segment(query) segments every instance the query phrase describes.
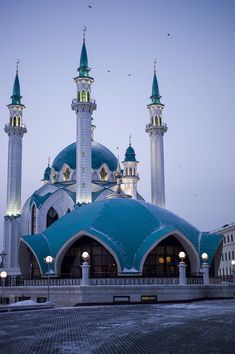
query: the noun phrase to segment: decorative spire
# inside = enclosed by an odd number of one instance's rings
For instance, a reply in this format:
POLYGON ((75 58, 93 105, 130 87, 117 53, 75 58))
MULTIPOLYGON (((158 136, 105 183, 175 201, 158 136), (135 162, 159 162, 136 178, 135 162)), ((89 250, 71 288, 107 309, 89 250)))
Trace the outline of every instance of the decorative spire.
POLYGON ((88 60, 86 48, 85 41, 85 36, 86 28, 84 25, 83 30, 83 42, 80 59, 80 67, 78 69, 80 78, 81 77, 88 77, 89 75, 90 68, 88 66, 88 60))
POLYGON ((161 96, 160 97, 158 83, 156 75, 156 58, 154 61, 154 73, 152 87, 152 94, 150 98, 153 104, 161 104, 160 100, 161 96))
POLYGON ((131 142, 132 136, 130 133, 129 140, 129 146, 131 146, 131 142))
POLYGON ((13 87, 13 92, 11 97, 12 101, 11 105, 12 104, 22 105, 21 104, 21 100, 22 96, 20 94, 20 86, 18 74, 19 58, 16 63, 16 75, 13 87))

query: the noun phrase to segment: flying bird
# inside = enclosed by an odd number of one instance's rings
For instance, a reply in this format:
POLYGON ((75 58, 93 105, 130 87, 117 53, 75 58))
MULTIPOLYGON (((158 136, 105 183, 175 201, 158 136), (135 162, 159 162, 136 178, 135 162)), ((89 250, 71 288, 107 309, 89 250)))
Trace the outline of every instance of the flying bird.
POLYGON ((131 76, 130 72, 128 75, 129 76, 131 76))
POLYGON ((170 36, 170 33, 167 33, 167 36, 170 36))
POLYGON ((110 72, 110 70, 107 70, 107 72, 110 72))
POLYGON ((92 8, 92 6, 90 5, 88 5, 88 8, 92 8))

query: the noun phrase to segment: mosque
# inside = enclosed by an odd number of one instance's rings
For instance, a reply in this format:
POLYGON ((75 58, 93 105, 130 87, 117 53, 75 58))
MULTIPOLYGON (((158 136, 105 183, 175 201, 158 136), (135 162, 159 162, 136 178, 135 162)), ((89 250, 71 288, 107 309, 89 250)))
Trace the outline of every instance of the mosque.
POLYGON ((9 110, 9 121, 5 126, 5 131, 9 137, 7 187, 7 206, 4 221, 4 250, 6 254, 4 266, 9 274, 21 274, 27 277, 41 277, 49 271, 45 259, 49 254, 53 259, 50 271, 54 276, 66 278, 81 278, 82 253, 88 252, 91 278, 108 278, 128 276, 161 277, 178 277, 179 252, 184 251, 186 255, 187 274, 198 273, 201 268, 201 253, 207 253, 211 277, 218 272, 221 250, 221 235, 202 232, 165 208, 164 161, 163 137, 168 128, 163 119, 164 104, 161 102, 155 64, 153 76, 152 93, 147 107, 150 117, 145 129, 150 139, 151 169, 151 203, 144 201, 138 190, 138 162, 131 140, 122 162, 105 146, 93 140, 94 125, 92 116, 97 107, 96 103, 92 96, 92 87, 94 80, 90 75, 84 29, 79 68, 75 80, 77 95, 72 101, 71 107, 76 116, 76 141, 63 149, 45 169, 42 186, 32 194, 21 209, 22 141, 27 129, 23 122, 23 112, 25 108, 22 99, 17 68, 9 110))

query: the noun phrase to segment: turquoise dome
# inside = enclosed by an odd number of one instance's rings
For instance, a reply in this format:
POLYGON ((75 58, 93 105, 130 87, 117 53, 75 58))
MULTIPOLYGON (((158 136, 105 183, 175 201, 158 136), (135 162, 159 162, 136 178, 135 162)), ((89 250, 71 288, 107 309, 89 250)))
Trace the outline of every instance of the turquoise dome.
MULTIPOLYGON (((92 148, 92 169, 98 169, 105 163, 111 171, 115 171, 117 167, 117 159, 113 153, 107 148, 103 145, 97 142, 93 141, 91 142, 92 148)), ((64 164, 68 164, 70 168, 75 170, 76 168, 76 143, 73 143, 63 149, 56 157, 53 162, 52 166, 56 171, 60 171, 64 164)))
POLYGON ((189 242, 197 254, 199 260, 201 249, 208 254, 210 264, 222 239, 221 235, 202 233, 197 229, 181 218, 167 210, 146 202, 132 199, 118 198, 116 199, 108 199, 99 201, 79 207, 62 217, 43 232, 44 234, 24 236, 21 238, 35 254, 43 272, 46 272, 46 266, 43 258, 48 254, 58 259, 64 252, 64 245, 69 248, 76 239, 76 235, 81 234, 93 235, 95 239, 99 241, 111 250, 116 255, 122 272, 136 272, 140 271, 142 260, 144 256, 153 246, 159 240, 171 234, 177 233, 183 235, 182 237, 187 238, 189 242))
POLYGON ((123 161, 136 161, 135 152, 135 151, 131 145, 130 144, 125 153, 125 160, 123 161))

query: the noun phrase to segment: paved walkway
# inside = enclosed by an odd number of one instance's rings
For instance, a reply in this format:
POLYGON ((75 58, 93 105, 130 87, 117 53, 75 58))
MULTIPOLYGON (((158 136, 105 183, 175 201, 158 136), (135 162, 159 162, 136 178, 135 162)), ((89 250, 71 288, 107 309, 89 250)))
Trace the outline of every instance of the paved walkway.
POLYGON ((150 353, 173 354, 229 354, 235 353, 235 300, 223 300, 219 301, 205 301, 183 304, 156 304, 144 305, 100 306, 27 311, 10 313, 0 313, 0 354, 17 354, 80 353, 86 354, 90 353, 111 354, 115 353, 126 354, 150 353))

